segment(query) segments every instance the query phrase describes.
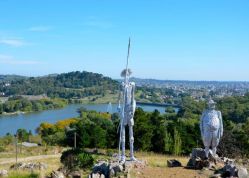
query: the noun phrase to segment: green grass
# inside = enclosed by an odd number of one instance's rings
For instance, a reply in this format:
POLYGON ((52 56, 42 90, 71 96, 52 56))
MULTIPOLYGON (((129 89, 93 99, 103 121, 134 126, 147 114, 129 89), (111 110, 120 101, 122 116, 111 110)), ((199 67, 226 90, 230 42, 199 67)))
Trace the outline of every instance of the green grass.
POLYGON ((17 172, 12 172, 7 176, 10 178, 38 178, 41 176, 39 174, 35 173, 20 172, 16 171, 17 172))

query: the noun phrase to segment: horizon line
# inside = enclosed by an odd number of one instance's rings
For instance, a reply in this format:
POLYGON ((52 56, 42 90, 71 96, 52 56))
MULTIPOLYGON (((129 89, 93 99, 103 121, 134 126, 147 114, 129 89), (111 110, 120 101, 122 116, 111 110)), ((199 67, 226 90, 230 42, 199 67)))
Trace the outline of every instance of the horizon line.
MULTIPOLYGON (((148 78, 132 77, 130 77, 134 79, 147 80, 154 80, 164 82, 176 81, 181 82, 225 82, 244 83, 249 83, 249 80, 201 80, 183 79, 164 79, 148 78)), ((1 74, 0 72, 0 76, 12 76, 29 77, 27 78, 34 77, 45 77, 51 75, 58 75, 73 72, 78 72, 76 71, 82 72, 86 72, 100 74, 104 76, 104 77, 108 77, 114 80, 122 80, 122 78, 114 78, 100 73, 87 71, 83 70, 82 71, 76 70, 74 71, 65 72, 57 73, 51 73, 43 75, 39 75, 33 76, 35 75, 30 76, 26 75, 13 74, 1 74)))

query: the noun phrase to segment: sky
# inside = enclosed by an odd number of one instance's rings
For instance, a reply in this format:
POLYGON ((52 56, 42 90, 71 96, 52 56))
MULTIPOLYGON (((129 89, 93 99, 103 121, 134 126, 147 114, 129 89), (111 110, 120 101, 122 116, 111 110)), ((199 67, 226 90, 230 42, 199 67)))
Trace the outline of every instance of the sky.
POLYGON ((129 36, 131 40, 131 48, 129 66, 132 70, 134 77, 170 80, 211 80, 234 81, 249 81, 249 0, 243 0, 142 0, 127 0, 123 1, 113 0, 6 0, 0 0, 0 74, 15 74, 29 76, 37 76, 74 71, 87 71, 99 73, 114 78, 120 78, 120 71, 125 68, 128 42, 129 36))

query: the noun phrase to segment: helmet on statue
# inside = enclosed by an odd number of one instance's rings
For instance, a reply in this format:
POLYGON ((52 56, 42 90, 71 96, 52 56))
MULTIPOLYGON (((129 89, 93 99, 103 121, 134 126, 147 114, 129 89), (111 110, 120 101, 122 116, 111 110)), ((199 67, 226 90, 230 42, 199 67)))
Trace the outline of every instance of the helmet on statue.
POLYGON ((213 98, 209 98, 207 105, 208 105, 208 109, 215 109, 215 107, 216 103, 211 99, 213 98))

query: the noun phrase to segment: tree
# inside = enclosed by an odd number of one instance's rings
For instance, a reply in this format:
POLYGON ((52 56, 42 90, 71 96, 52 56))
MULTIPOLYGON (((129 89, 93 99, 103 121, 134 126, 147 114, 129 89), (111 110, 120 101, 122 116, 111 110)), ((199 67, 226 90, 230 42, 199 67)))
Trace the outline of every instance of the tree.
POLYGON ((19 141, 24 142, 24 141, 28 141, 29 137, 29 134, 26 129, 18 129, 17 132, 17 136, 19 141))
POLYGON ((166 106, 165 112, 168 113, 175 113, 175 109, 171 106, 167 107, 166 106))
POLYGON ((172 153, 173 145, 173 140, 171 135, 166 130, 165 135, 164 141, 165 145, 164 149, 165 153, 171 154, 172 153))
POLYGON ((181 154, 182 144, 181 137, 177 129, 176 128, 175 126, 174 131, 174 150, 173 148, 174 152, 174 155, 178 155, 181 154))
POLYGON ((134 128, 134 148, 135 148, 146 151, 150 151, 152 146, 151 139, 153 135, 153 130, 151 125, 150 125, 147 113, 145 112, 140 108, 138 108, 135 113, 134 120, 135 123, 134 128))

